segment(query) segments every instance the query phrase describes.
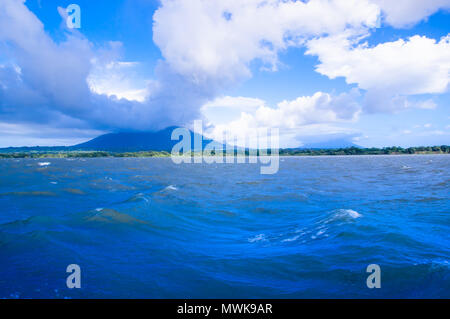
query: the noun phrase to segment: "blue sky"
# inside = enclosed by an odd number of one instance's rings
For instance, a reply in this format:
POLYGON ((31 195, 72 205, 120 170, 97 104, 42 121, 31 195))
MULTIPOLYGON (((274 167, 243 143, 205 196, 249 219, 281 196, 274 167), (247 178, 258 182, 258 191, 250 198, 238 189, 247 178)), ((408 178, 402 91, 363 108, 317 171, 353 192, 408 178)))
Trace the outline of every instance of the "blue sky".
POLYGON ((259 0, 236 1, 174 0, 77 1, 39 0, 5 0, 0 6, 0 90, 0 147, 30 145, 71 145, 110 131, 155 130, 171 125, 191 125, 194 120, 203 119, 207 136, 215 138, 228 131, 241 137, 260 127, 279 128, 282 147, 295 147, 314 142, 342 139, 364 146, 409 146, 450 144, 449 78, 450 64, 450 1, 444 0, 403 0, 395 3, 382 0, 355 0, 267 1, 263 6, 259 0), (65 8, 73 2, 81 7, 81 29, 68 29, 65 22, 65 8))

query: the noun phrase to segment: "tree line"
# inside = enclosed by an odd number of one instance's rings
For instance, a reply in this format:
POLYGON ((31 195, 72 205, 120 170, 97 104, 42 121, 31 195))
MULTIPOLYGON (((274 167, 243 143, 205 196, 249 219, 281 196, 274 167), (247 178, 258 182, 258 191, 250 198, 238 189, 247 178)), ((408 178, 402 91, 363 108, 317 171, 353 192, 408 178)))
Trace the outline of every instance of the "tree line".
MULTIPOLYGON (((442 146, 427 146, 403 148, 399 147, 371 148, 360 148, 356 147, 329 149, 279 149, 279 156, 302 156, 347 155, 391 155, 436 154, 450 154, 450 146, 444 145, 442 146)), ((117 158, 130 157, 169 157, 171 153, 163 151, 152 151, 130 152, 125 153, 101 151, 41 151, 30 151, 28 152, 16 152, 0 153, 0 158, 77 158, 92 158, 113 157, 117 158)), ((242 151, 235 150, 235 155, 250 155, 254 153, 248 150, 242 151)), ((271 154, 270 150, 263 152, 257 152, 257 155, 265 156, 271 154)), ((217 155, 214 151, 211 155, 217 155)), ((195 156, 196 152, 191 154, 195 156)))

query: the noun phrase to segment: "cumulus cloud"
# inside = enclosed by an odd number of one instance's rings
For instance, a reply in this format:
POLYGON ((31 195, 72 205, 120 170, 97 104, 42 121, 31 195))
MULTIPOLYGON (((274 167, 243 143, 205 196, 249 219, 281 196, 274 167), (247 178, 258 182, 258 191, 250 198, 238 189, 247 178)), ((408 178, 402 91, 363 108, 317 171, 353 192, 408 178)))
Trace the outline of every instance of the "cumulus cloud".
POLYGON ((374 0, 372 1, 381 7, 385 22, 395 27, 399 28, 408 27, 421 21, 427 18, 440 9, 446 10, 450 10, 450 0, 394 0, 396 1, 388 0, 374 0))
POLYGON ((308 54, 313 54, 319 57, 320 63, 317 67, 316 71, 333 79, 337 77, 345 77, 348 83, 356 83, 361 88, 366 90, 374 88, 379 89, 384 89, 388 88, 401 94, 444 93, 447 89, 449 79, 448 75, 450 70, 450 36, 445 37, 438 41, 422 36, 414 36, 406 40, 401 39, 393 42, 386 42, 370 48, 367 43, 359 44, 354 47, 352 41, 342 36, 321 38, 313 40, 308 43, 308 54))
POLYGON ((277 68, 279 52, 289 47, 301 45, 305 38, 327 34, 335 34, 348 29, 358 30, 376 26, 380 8, 366 0, 317 0, 306 2, 298 1, 262 0, 218 0, 214 1, 202 0, 163 0, 161 8, 154 14, 154 41, 159 47, 167 63, 181 74, 191 77, 193 81, 205 81, 213 79, 225 83, 232 82, 250 76, 249 63, 258 59, 268 68, 273 70, 277 68))
POLYGON ((331 78, 345 77, 348 83, 357 85, 368 92, 365 98, 366 110, 371 112, 399 110, 412 107, 434 109, 436 104, 431 100, 413 101, 407 98, 412 95, 447 92, 449 65, 449 38, 445 37, 439 41, 425 37, 417 36, 405 40, 383 43, 373 47, 361 42, 374 28, 379 26, 381 12, 386 23, 398 27, 403 27, 421 21, 440 9, 448 9, 450 0, 437 0, 426 1, 411 0, 389 1, 377 0, 359 1, 337 0, 287 1, 270 0, 266 1, 254 0, 245 1, 231 0, 208 1, 204 0, 185 1, 181 0, 165 0, 154 16, 154 41, 159 46, 166 61, 173 69, 198 83, 207 82, 214 83, 220 87, 225 83, 234 82, 251 76, 250 64, 256 60, 261 62, 263 68, 276 70, 279 63, 278 54, 289 47, 306 45, 310 54, 318 56, 320 61, 316 71, 331 78))
POLYGON ((150 93, 151 80, 146 79, 137 74, 137 68, 139 67, 139 63, 135 62, 127 62, 116 61, 106 64, 94 65, 92 70, 87 79, 90 90, 97 94, 102 94, 119 99, 126 99, 132 101, 144 102, 150 93))
POLYGON ((282 145, 300 146, 303 142, 310 140, 312 135, 318 135, 333 138, 345 136, 349 134, 355 134, 355 131, 336 126, 337 123, 346 123, 356 121, 360 113, 360 109, 358 101, 359 93, 356 89, 350 92, 334 95, 318 92, 311 96, 305 96, 289 101, 282 101, 274 108, 267 106, 265 102, 259 99, 225 97, 207 104, 202 108, 203 114, 209 121, 211 128, 205 133, 210 137, 220 141, 226 134, 237 136, 237 145, 245 145, 246 139, 259 129, 267 129, 276 128, 280 130, 281 140, 282 145), (237 110, 232 119, 221 117, 211 119, 208 115, 208 109, 219 107, 230 110, 237 110))
POLYGON ((239 118, 243 112, 248 113, 254 113, 259 108, 265 106, 266 102, 262 99, 245 97, 241 97, 221 96, 203 105, 201 109, 201 114, 204 120, 204 124, 208 127, 221 124, 226 124, 239 118))
POLYGON ((428 100, 417 103, 408 103, 404 96, 422 94, 443 93, 448 90, 450 66, 450 36, 444 37, 439 41, 422 36, 413 36, 406 40, 401 39, 393 42, 387 42, 371 47, 366 43, 361 43, 342 34, 335 36, 319 38, 309 41, 307 54, 318 56, 320 63, 317 67, 316 71, 331 78, 344 77, 349 84, 357 84, 359 88, 369 91, 366 97, 368 110, 377 111, 386 111, 413 106, 425 108, 433 108, 433 102, 428 100))
MULTIPOLYGON (((6 47, 5 53, 17 67, 12 68, 7 66, 1 69, 2 77, 11 81, 3 81, 2 104, 2 108, 12 108, 8 101, 12 104, 17 93, 23 92, 31 97, 36 97, 36 101, 40 102, 44 105, 35 105, 35 107, 47 108, 47 98, 54 99, 54 104, 60 105, 62 109, 69 110, 77 99, 81 106, 86 104, 84 98, 89 94, 89 89, 85 83, 85 79, 89 73, 89 60, 92 56, 90 44, 87 40, 76 35, 69 35, 66 41, 58 45, 51 40, 46 34, 42 23, 25 6, 21 1, 4 0, 0 4, 0 40, 6 47)), ((21 108, 22 104, 13 107, 21 108)))
POLYGON ((159 129, 176 123, 181 124, 198 116, 198 108, 214 94, 214 89, 204 84, 193 83, 172 70, 164 61, 160 61, 155 71, 156 77, 155 81, 148 81, 146 88, 142 78, 138 86, 130 78, 130 63, 120 62, 120 45, 112 42, 100 48, 96 47, 81 34, 72 30, 65 30, 66 39, 58 44, 45 32, 42 22, 25 6, 24 1, 12 0, 5 0, 0 3, 0 43, 2 58, 7 61, 0 69, 0 109, 1 119, 13 123, 32 122, 57 123, 63 116, 66 121, 74 123, 83 122, 92 127, 102 129, 137 129, 142 130, 159 129), (128 68, 125 76, 123 68, 128 68))

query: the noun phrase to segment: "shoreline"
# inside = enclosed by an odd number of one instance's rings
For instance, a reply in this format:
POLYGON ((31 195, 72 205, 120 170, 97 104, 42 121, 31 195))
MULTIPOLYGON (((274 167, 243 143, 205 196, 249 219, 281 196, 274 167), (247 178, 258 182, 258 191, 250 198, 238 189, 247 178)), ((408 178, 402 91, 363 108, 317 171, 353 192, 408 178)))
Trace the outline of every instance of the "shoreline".
MULTIPOLYGON (((118 154, 101 152, 87 152, 83 153, 75 152, 73 153, 5 153, 0 153, 0 159, 63 159, 96 158, 171 158, 171 154, 159 152, 125 153, 116 153, 118 154)), ((347 157, 370 156, 412 156, 435 155, 450 155, 450 153, 436 152, 426 152, 428 153, 419 152, 417 153, 372 153, 344 154, 326 154, 328 153, 318 154, 307 153, 291 154, 281 153, 277 156, 286 158, 293 157, 347 157)), ((225 158, 229 156, 234 157, 262 157, 271 156, 270 154, 251 156, 242 154, 232 155, 228 155, 224 154, 223 156, 209 155, 193 154, 187 157, 197 157, 201 156, 216 157, 223 157, 225 158)))

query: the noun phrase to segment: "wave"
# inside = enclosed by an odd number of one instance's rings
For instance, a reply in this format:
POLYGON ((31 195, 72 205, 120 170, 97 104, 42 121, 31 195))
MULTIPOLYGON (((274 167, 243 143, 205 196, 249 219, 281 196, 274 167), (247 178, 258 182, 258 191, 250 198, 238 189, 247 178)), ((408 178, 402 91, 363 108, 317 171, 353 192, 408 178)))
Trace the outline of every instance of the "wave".
POLYGON ((310 225, 302 228, 297 228, 290 226, 292 230, 281 232, 282 233, 268 235, 264 234, 259 234, 252 237, 248 238, 248 242, 253 243, 265 241, 273 242, 290 243, 302 240, 302 244, 312 240, 322 239, 330 237, 330 233, 338 231, 341 225, 351 223, 358 219, 363 217, 363 215, 352 209, 340 209, 330 212, 326 218, 322 218, 317 220, 310 225))
POLYGON ((248 242, 253 243, 253 242, 266 241, 267 239, 266 240, 266 235, 264 234, 259 234, 251 238, 248 238, 248 242))
POLYGON ((177 191, 178 189, 177 187, 173 185, 170 185, 168 186, 163 190, 168 191, 177 191))
POLYGON ((345 221, 357 219, 363 217, 361 214, 354 210, 350 209, 339 209, 331 214, 331 216, 321 221, 322 222, 326 224, 336 221, 345 221))
POLYGON ((144 193, 138 193, 125 201, 125 203, 131 203, 136 202, 143 201, 149 204, 150 200, 144 193))
POLYGON ((37 164, 41 167, 45 167, 51 165, 51 163, 49 162, 40 162, 37 164))
POLYGON ((130 215, 119 212, 113 209, 103 208, 95 209, 96 213, 94 215, 86 217, 86 220, 92 222, 114 223, 133 224, 150 224, 143 220, 134 217, 130 215))
POLYGON ((290 242, 298 240, 301 236, 302 235, 299 235, 295 236, 291 238, 288 238, 281 241, 283 242, 290 242))

